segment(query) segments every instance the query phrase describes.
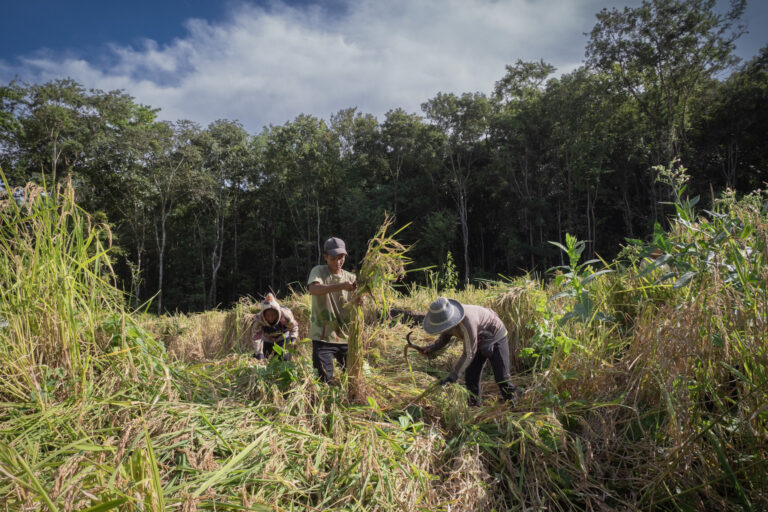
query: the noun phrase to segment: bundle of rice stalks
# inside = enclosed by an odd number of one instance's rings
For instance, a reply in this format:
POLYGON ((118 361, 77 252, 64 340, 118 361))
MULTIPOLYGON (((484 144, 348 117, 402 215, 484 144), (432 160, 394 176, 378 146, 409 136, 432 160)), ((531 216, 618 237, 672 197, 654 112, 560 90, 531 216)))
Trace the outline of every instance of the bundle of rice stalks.
MULTIPOLYGON (((405 275, 405 267, 411 260, 406 255, 408 248, 394 238, 404 227, 391 234, 386 234, 394 221, 386 214, 385 219, 374 237, 370 240, 357 277, 358 288, 356 297, 360 298, 365 294, 371 295, 373 305, 370 306, 383 312, 387 311, 393 295, 392 284, 405 275)), ((356 299, 352 304, 353 309, 348 336, 348 373, 350 381, 350 397, 356 401, 366 394, 363 379, 363 363, 366 349, 378 329, 366 329, 363 310, 356 299)))
POLYGON ((525 280, 522 285, 511 287, 493 299, 490 306, 499 316, 506 326, 509 332, 510 352, 510 361, 513 370, 518 371, 523 369, 524 365, 519 356, 521 350, 530 346, 530 342, 536 331, 536 325, 543 320, 547 295, 540 289, 535 281, 525 280))
POLYGON ((251 346, 251 329, 255 316, 261 309, 253 298, 247 297, 241 298, 233 309, 227 313, 222 326, 220 334, 222 341, 217 354, 235 351, 249 351, 251 346))

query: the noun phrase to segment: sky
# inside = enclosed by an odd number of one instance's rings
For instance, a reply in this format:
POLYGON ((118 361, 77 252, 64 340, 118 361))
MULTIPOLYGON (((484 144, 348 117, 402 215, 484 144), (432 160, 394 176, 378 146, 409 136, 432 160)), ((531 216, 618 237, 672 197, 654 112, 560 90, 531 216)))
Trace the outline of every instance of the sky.
MULTIPOLYGON (((280 125, 305 112, 326 119, 343 108, 356 107, 381 119, 389 109, 400 108, 420 114, 420 105, 440 92, 491 92, 495 82, 504 75, 505 65, 541 59, 555 66, 561 74, 582 65, 588 36, 600 9, 640 5, 640 0, 383 0, 279 1, 149 0, 115 1, 2 0, 0 23, 0 84, 16 78, 31 84, 69 76, 89 88, 126 91, 140 103, 161 109, 159 117, 166 120, 189 119, 204 126, 218 119, 238 120, 253 134, 270 124, 280 125)), ((749 33, 737 42, 737 55, 748 60, 768 43, 768 0, 750 0, 744 18, 749 33)), ((718 0, 719 9, 727 5, 727 0, 718 0)))

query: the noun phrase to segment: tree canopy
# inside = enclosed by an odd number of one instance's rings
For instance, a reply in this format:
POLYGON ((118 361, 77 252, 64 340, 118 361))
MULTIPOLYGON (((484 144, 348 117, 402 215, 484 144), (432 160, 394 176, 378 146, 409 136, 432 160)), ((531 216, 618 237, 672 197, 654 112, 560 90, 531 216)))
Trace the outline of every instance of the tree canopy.
MULTIPOLYGON (((745 1, 733 0, 725 13, 716 12, 714 0, 645 0, 640 7, 600 11, 588 39, 585 66, 559 76, 544 60, 509 64, 489 95, 479 92, 441 92, 423 102, 421 113, 392 109, 381 120, 356 108, 343 109, 326 121, 307 114, 251 135, 236 121, 220 119, 203 128, 187 120, 159 121, 156 108, 137 103, 126 91, 88 90, 70 78, 39 84, 10 83, 0 88, 0 166, 11 188, 32 180, 50 187, 71 176, 84 206, 111 226, 115 248, 111 254, 123 286, 136 306, 152 298, 157 310, 198 310, 228 303, 245 294, 283 293, 304 283, 308 270, 319 261, 322 241, 331 235, 346 239, 351 268, 358 263, 369 238, 388 211, 399 225, 414 223, 402 233, 405 243, 414 243, 415 267, 435 265, 434 271, 449 276, 455 262, 460 281, 544 271, 562 258, 548 241, 563 241, 566 232, 586 241, 587 251, 607 258, 617 253, 626 237, 643 237, 665 218, 664 190, 656 185, 653 167, 679 157, 691 171, 690 192, 711 201, 712 192, 729 188, 743 194, 764 185, 768 175, 768 49, 738 68, 733 52, 745 1)), ((429 280, 426 274, 411 274, 410 279, 429 280)))

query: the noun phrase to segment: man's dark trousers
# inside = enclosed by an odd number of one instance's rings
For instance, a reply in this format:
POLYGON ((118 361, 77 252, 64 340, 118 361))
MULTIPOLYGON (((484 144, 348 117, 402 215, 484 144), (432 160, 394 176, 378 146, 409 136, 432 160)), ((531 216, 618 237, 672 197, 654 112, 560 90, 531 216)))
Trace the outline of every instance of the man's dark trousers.
POLYGON ((334 371, 333 364, 334 359, 340 364, 342 371, 346 371, 346 365, 348 346, 347 344, 341 344, 329 343, 317 340, 313 340, 313 352, 312 356, 313 362, 313 366, 318 372, 321 381, 327 383, 332 380, 334 371))
POLYGON ((483 350, 478 350, 465 372, 466 386, 472 395, 469 399, 473 405, 479 405, 481 400, 480 395, 480 380, 483 368, 488 360, 490 360, 495 380, 501 392, 503 398, 508 401, 512 401, 515 387, 509 380, 510 376, 509 347, 507 337, 504 338, 490 345, 483 348, 483 350))

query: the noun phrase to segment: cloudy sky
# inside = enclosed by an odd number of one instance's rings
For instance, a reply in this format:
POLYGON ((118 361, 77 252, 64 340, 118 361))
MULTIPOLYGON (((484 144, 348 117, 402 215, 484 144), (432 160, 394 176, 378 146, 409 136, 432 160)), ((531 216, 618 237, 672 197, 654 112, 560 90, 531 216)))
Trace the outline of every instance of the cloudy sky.
MULTIPOLYGON (((389 109, 401 107, 411 112, 420 112, 420 104, 440 92, 490 91, 504 72, 504 66, 518 60, 544 60, 566 73, 582 63, 587 37, 583 34, 592 29, 599 9, 639 5, 640 1, 580 0, 336 0, 324 2, 270 1, 157 0, 105 1, 20 0, 4 3, 0 25, 0 82, 5 83, 16 77, 27 82, 41 82, 60 77, 72 77, 86 86, 105 90, 122 89, 142 103, 161 108, 162 119, 190 119, 204 125, 219 118, 238 119, 250 132, 258 132, 266 124, 281 124, 304 112, 325 118, 341 109, 353 106, 381 117, 389 109)), ((768 0, 751 0, 745 19, 749 33, 741 39, 736 53, 748 59, 768 42, 768 0)))

